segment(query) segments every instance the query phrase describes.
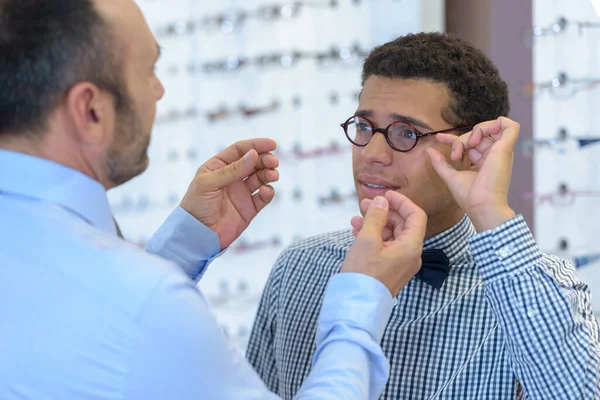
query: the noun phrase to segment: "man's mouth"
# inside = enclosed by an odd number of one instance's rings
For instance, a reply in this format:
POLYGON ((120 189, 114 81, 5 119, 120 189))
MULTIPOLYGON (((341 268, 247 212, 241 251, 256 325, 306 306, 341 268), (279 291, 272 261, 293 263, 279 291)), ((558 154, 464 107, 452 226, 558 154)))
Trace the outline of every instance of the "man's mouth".
POLYGON ((361 184, 367 187, 374 189, 379 189, 396 190, 399 188, 390 186, 375 184, 359 181, 361 184))

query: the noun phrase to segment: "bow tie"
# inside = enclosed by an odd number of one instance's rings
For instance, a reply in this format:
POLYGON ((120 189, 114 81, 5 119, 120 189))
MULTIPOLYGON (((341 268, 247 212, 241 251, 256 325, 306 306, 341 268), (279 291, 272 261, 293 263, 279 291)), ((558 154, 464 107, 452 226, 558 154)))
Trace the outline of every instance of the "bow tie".
POLYGON ((422 266, 419 272, 415 276, 422 281, 437 289, 441 288, 449 273, 450 268, 449 259, 442 250, 435 249, 433 250, 423 250, 422 255, 422 266))

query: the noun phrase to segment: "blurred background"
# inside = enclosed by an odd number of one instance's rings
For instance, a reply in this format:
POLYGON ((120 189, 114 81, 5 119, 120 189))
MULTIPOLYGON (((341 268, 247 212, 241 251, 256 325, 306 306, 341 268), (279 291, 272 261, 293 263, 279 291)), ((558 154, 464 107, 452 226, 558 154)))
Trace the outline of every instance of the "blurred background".
POLYGON ((151 163, 147 173, 108 194, 117 219, 126 238, 142 247, 181 199, 200 164, 237 140, 265 136, 277 140, 281 179, 275 186, 276 199, 224 255, 213 262, 200 285, 220 325, 235 347, 244 352, 264 283, 279 253, 295 240, 349 227, 350 218, 358 213, 351 170, 351 147, 339 125, 356 111, 362 60, 373 47, 410 32, 443 31, 459 35, 479 47, 492 59, 509 85, 513 118, 521 124, 521 139, 516 150, 514 175, 510 198, 511 206, 528 220, 543 251, 563 256, 575 263, 580 274, 598 296, 594 297, 594 309, 600 313, 600 219, 594 207, 600 203, 600 178, 598 171, 600 148, 600 80, 600 0, 236 0, 137 0, 164 52, 157 70, 167 91, 159 106, 150 152, 151 163))

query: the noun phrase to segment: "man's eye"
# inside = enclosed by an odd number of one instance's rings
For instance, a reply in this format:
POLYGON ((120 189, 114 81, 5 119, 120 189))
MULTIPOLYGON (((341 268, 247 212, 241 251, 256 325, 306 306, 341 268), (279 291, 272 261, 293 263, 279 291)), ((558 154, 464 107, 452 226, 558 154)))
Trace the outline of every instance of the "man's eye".
POLYGON ((410 130, 406 130, 403 132, 403 136, 408 139, 416 139, 416 133, 414 131, 410 130))

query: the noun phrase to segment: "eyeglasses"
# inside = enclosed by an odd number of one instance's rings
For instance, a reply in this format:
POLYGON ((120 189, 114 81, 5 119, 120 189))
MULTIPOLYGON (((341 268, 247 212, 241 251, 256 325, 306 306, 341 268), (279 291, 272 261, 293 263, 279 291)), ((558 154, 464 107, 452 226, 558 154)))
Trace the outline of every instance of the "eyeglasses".
POLYGON ((528 140, 521 142, 521 148, 523 156, 530 158, 535 154, 535 150, 542 148, 551 148, 561 155, 570 151, 571 147, 568 142, 574 142, 576 147, 579 149, 583 149, 596 144, 600 143, 600 137, 596 136, 574 136, 569 133, 566 128, 560 128, 557 135, 553 138, 543 139, 528 140))
POLYGON ((580 92, 597 88, 600 84, 600 80, 596 77, 587 77, 573 78, 561 71, 556 77, 549 81, 537 83, 530 83, 524 86, 524 93, 532 95, 540 94, 545 91, 549 92, 551 96, 557 99, 568 99, 573 97, 580 92))
POLYGON ((441 133, 461 132, 465 133, 473 129, 473 126, 464 126, 446 129, 428 133, 422 133, 409 123, 402 121, 396 121, 387 126, 385 129, 375 127, 375 125, 365 117, 353 116, 340 125, 343 129, 348 139, 352 144, 361 147, 366 147, 375 133, 379 132, 383 134, 389 146, 393 149, 400 152, 407 152, 413 149, 417 145, 419 138, 431 136, 441 133))
POLYGON ((559 185, 558 189, 552 192, 543 194, 532 192, 530 191, 522 192, 520 196, 521 201, 526 200, 533 201, 540 205, 547 203, 552 206, 572 206, 578 197, 600 197, 600 192, 589 190, 573 190, 568 187, 568 185, 563 183, 559 185))
MULTIPOLYGON (((577 26, 578 36, 584 36, 584 30, 589 29, 600 28, 600 24, 595 21, 580 21, 568 20, 564 17, 560 17, 554 22, 547 26, 535 26, 527 33, 532 35, 532 37, 545 37, 561 35, 566 33, 571 26, 577 26)), ((526 44, 532 44, 531 40, 527 39, 526 44)))
MULTIPOLYGON (((250 9, 234 9, 224 13, 206 16, 200 20, 177 21, 156 29, 157 36, 175 36, 190 35, 201 29, 219 29, 224 33, 229 34, 236 30, 240 31, 244 25, 252 19, 262 21, 270 22, 300 17, 302 9, 336 9, 338 6, 338 0, 329 0, 327 1, 295 1, 285 5, 275 4, 265 5, 252 10, 250 9)), ((358 4, 359 0, 354 2, 358 4)))

